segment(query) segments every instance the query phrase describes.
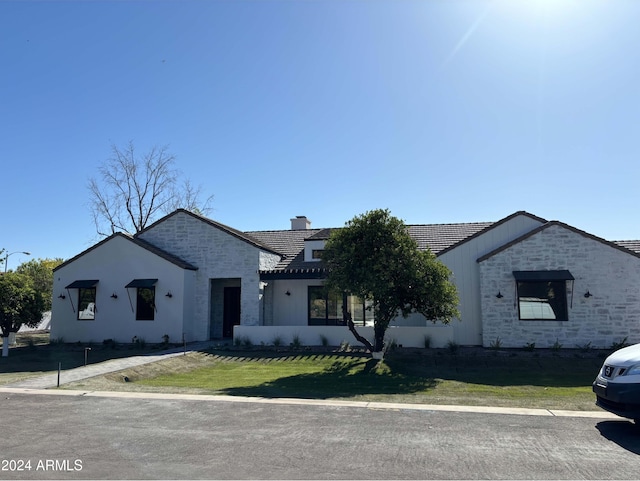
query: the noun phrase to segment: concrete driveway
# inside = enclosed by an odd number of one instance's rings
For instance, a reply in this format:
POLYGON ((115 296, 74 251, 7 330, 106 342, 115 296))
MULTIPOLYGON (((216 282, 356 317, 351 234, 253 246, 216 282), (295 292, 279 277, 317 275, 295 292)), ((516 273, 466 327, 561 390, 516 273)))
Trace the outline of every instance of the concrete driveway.
POLYGON ((66 392, 45 395, 13 392, 5 389, 0 392, 3 413, 10 416, 3 422, 0 469, 29 461, 30 470, 0 470, 0 479, 519 479, 637 479, 640 465, 640 431, 629 422, 592 412, 588 417, 541 415, 534 413, 506 414, 408 409, 393 405, 265 402, 167 396, 154 398, 139 396, 66 392))

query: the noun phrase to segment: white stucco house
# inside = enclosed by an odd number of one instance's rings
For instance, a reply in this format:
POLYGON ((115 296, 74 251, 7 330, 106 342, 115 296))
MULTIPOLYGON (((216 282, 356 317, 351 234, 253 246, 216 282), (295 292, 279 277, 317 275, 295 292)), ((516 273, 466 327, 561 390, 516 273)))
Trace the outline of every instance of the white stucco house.
MULTIPOLYGON (((242 232, 180 208, 133 236, 116 233, 55 268, 51 337, 69 342, 100 342, 106 339, 129 343, 135 338, 151 343, 168 340, 173 342, 231 338, 248 340, 254 344, 290 343, 294 338, 307 345, 354 343, 353 337, 341 320, 341 306, 346 302, 359 330, 372 339, 372 315, 360 299, 350 296, 324 295, 321 287, 326 274, 320 257, 331 229, 313 229, 309 220, 302 216, 291 219, 291 230, 242 232)), ((627 337, 627 342, 640 342, 640 241, 608 241, 568 225, 520 211, 496 222, 410 225, 408 231, 422 249, 430 249, 452 272, 452 280, 458 287, 460 318, 447 325, 429 322, 419 315, 396 319, 388 331, 387 338, 407 347, 424 347, 427 336, 433 348, 451 343, 489 346, 499 338, 503 347, 520 347, 532 343, 544 348, 558 343, 570 348, 589 343, 594 347, 606 347, 627 337)))

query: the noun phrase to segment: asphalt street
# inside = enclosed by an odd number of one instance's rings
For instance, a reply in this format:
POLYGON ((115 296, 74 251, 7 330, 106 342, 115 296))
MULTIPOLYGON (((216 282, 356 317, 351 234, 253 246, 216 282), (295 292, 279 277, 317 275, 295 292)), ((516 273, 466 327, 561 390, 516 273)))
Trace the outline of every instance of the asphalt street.
POLYGON ((631 423, 605 414, 588 417, 547 415, 443 411, 377 405, 318 404, 215 400, 202 398, 95 395, 68 392, 47 395, 4 391, 0 395, 4 417, 0 448, 0 479, 638 479, 640 475, 640 430, 631 423))

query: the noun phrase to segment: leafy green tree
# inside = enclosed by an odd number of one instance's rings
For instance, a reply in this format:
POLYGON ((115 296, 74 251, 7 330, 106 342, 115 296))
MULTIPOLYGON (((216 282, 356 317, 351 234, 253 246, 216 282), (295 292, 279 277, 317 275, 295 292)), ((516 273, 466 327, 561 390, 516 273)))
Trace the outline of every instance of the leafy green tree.
POLYGON ((0 327, 2 331, 3 341, 3 348, 2 357, 8 357, 8 338, 10 333, 18 331, 23 324, 31 327, 35 327, 40 323, 44 309, 45 304, 42 295, 34 287, 32 279, 26 275, 13 272, 9 272, 0 276, 0 327))
POLYGON ((413 312, 418 312, 428 320, 448 323, 453 318, 459 316, 457 309, 458 300, 456 287, 449 280, 451 273, 447 267, 435 258, 430 250, 420 250, 415 240, 411 238, 405 225, 400 219, 392 216, 388 210, 377 209, 353 218, 344 228, 333 230, 322 254, 322 259, 329 272, 325 284, 327 289, 351 294, 370 301, 374 316, 374 344, 358 333, 349 313, 343 307, 343 317, 354 336, 372 352, 383 350, 385 333, 391 321, 399 315, 406 317, 413 312))
POLYGON ((64 261, 60 258, 54 259, 34 259, 24 263, 17 267, 16 272, 27 275, 32 279, 34 287, 42 296, 45 304, 44 307, 45 312, 51 309, 53 282, 53 269, 64 261))

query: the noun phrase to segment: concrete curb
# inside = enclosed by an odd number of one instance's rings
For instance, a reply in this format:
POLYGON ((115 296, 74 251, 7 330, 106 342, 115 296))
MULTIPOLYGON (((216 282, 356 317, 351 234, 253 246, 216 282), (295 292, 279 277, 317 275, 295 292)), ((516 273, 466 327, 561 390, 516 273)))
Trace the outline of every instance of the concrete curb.
POLYGON ((465 406, 372 402, 291 398, 268 398, 216 395, 184 394, 98 391, 33 389, 16 387, 0 387, 0 393, 5 394, 45 395, 62 396, 114 398, 125 399, 176 400, 192 401, 248 403, 286 405, 327 406, 381 410, 399 410, 450 412, 460 412, 532 416, 561 417, 572 417, 602 419, 621 419, 617 416, 603 411, 575 411, 540 409, 493 407, 479 406, 465 406))

